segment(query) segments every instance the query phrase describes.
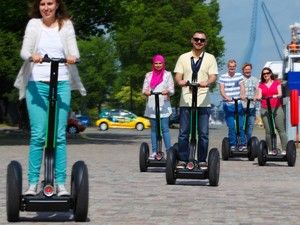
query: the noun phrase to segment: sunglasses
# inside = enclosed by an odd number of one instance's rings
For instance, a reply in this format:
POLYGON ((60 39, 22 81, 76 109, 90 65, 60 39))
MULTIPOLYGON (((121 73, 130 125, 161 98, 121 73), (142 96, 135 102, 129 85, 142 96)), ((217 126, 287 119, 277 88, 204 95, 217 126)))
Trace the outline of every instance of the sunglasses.
POLYGON ((200 43, 202 43, 206 42, 206 39, 204 38, 194 38, 193 36, 193 39, 197 44, 200 40, 200 43))
POLYGON ((266 72, 261 75, 268 75, 272 73, 270 72, 266 72))

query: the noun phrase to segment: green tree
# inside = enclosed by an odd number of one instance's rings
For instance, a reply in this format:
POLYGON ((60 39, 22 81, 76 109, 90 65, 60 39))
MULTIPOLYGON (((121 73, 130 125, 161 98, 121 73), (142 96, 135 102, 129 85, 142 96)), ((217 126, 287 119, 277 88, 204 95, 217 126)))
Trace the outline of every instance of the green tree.
POLYGON ((80 51, 81 57, 81 61, 78 65, 79 70, 82 81, 88 93, 86 97, 82 97, 77 91, 73 92, 72 107, 73 110, 78 111, 87 112, 88 109, 91 109, 96 107, 100 107, 102 103, 106 101, 111 92, 112 83, 116 75, 117 68, 117 55, 112 42, 109 38, 99 37, 92 37, 88 40, 80 40, 78 43, 80 51))
POLYGON ((24 1, 16 0, 4 1, 4 0, 0 2, 0 12, 1 10, 0 17, 0 30, 4 31, 8 31, 14 33, 22 34, 28 20, 28 16, 27 12, 28 6, 29 1, 24 1))

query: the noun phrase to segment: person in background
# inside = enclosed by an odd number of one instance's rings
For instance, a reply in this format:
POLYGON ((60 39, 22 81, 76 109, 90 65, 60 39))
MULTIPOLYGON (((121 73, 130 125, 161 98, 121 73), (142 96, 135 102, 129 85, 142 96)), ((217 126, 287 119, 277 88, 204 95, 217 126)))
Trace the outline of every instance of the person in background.
POLYGON ((48 117, 47 118, 50 73, 50 63, 41 63, 44 56, 47 54, 49 58, 66 58, 67 63, 59 65, 57 97, 57 123, 55 157, 54 171, 57 195, 60 196, 69 194, 65 187, 67 158, 66 153, 66 127, 68 114, 70 107, 71 93, 71 89, 78 89, 82 95, 86 95, 86 91, 81 82, 75 62, 79 58, 79 54, 73 25, 67 13, 66 8, 62 0, 34 0, 32 6, 30 16, 31 18, 26 27, 21 50, 21 57, 25 61, 19 72, 14 85, 19 89, 20 100, 26 96, 26 103, 28 110, 30 122, 31 134, 29 151, 28 174, 28 179, 29 187, 24 195, 36 195, 37 192, 44 146, 45 146, 47 125, 48 117))
POLYGON ((234 59, 230 59, 227 64, 228 72, 220 76, 219 85, 220 93, 224 100, 223 107, 225 113, 225 117, 226 123, 228 127, 228 135, 230 150, 233 151, 237 150, 242 151, 247 151, 246 138, 243 127, 244 121, 244 116, 243 107, 241 102, 239 99, 238 106, 238 114, 240 134, 240 146, 237 146, 237 139, 235 123, 235 103, 232 99, 237 98, 245 99, 245 90, 243 76, 241 73, 237 73, 236 70, 237 63, 234 59))
MULTIPOLYGON (((256 77, 252 76, 252 64, 250 63, 245 63, 242 68, 245 90, 245 96, 250 99, 253 99, 256 93, 259 81, 256 77)), ((252 134, 256 117, 256 110, 257 106, 256 102, 252 101, 250 103, 248 115, 248 122, 244 125, 248 128, 245 131, 246 138, 247 142, 249 141, 252 136, 252 134)), ((247 98, 246 101, 242 101, 245 115, 247 112, 247 98)))
POLYGON ((298 45, 296 40, 292 40, 290 44, 288 45, 288 49, 290 53, 294 54, 298 53, 300 49, 299 50, 300 45, 298 45))
POLYGON ((149 158, 151 159, 155 159, 158 150, 156 133, 157 131, 156 124, 155 101, 155 96, 150 94, 152 92, 162 92, 162 95, 159 95, 160 113, 161 122, 160 120, 162 135, 166 151, 168 151, 171 146, 171 139, 169 129, 169 117, 172 113, 172 110, 170 100, 170 96, 174 94, 174 83, 173 78, 171 72, 165 70, 165 60, 164 56, 158 54, 152 57, 152 71, 146 73, 143 85, 143 94, 147 96, 147 100, 145 112, 145 117, 150 118, 151 128, 151 135, 152 153, 149 158))
POLYGON ((215 82, 217 78, 218 70, 216 59, 212 54, 205 52, 205 48, 207 44, 207 36, 205 32, 201 31, 195 31, 191 38, 192 50, 183 54, 178 59, 174 71, 176 73, 175 77, 177 84, 181 87, 180 108, 180 124, 178 140, 178 154, 179 160, 177 164, 177 168, 185 168, 189 158, 189 147, 190 123, 192 100, 192 90, 187 85, 187 81, 192 82, 196 81, 199 84, 197 100, 197 108, 198 122, 197 126, 198 134, 198 141, 197 158, 199 167, 207 167, 207 163, 206 160, 208 151, 209 139, 209 119, 211 111, 211 104, 209 96, 209 86, 215 82))
POLYGON ((255 97, 256 100, 261 100, 261 116, 264 125, 267 145, 269 150, 268 154, 272 154, 276 153, 272 151, 270 127, 268 119, 268 114, 267 101, 263 98, 271 97, 270 102, 274 118, 275 127, 280 137, 282 148, 281 154, 286 154, 287 138, 285 127, 285 118, 282 106, 282 101, 281 97, 282 95, 282 91, 281 84, 279 80, 275 80, 275 77, 272 71, 269 67, 264 67, 261 72, 261 82, 259 83, 257 91, 255 97))

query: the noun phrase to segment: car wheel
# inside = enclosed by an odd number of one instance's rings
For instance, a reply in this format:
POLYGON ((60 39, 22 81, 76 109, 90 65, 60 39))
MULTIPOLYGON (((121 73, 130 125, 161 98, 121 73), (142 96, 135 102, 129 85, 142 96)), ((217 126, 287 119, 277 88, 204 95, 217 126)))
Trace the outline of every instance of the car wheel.
POLYGON ((136 126, 136 130, 141 131, 144 129, 144 125, 141 123, 137 123, 136 126))
POLYGON ((103 131, 107 130, 108 128, 108 124, 104 122, 102 122, 99 126, 100 130, 103 131))
POLYGON ((78 128, 76 126, 72 125, 70 126, 68 126, 67 131, 69 134, 73 135, 79 132, 78 128))

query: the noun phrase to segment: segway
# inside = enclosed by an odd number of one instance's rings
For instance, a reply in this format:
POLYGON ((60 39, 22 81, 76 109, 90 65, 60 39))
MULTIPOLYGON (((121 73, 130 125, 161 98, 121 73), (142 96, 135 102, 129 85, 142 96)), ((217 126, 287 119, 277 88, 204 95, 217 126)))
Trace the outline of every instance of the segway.
POLYGON ((142 172, 146 172, 148 167, 165 167, 166 165, 166 160, 164 156, 164 152, 162 150, 162 142, 161 127, 160 114, 159 95, 163 95, 162 94, 161 92, 155 92, 151 91, 151 95, 155 95, 155 105, 156 125, 156 135, 158 150, 156 155, 154 159, 149 159, 149 147, 148 143, 144 142, 141 144, 140 148, 139 157, 139 161, 140 171, 142 172))
MULTIPOLYGON (((241 146, 241 142, 240 129, 239 122, 238 105, 238 101, 242 99, 240 98, 233 98, 232 101, 234 101, 235 106, 234 117, 235 115, 236 135, 237 141, 235 150, 233 151, 230 150, 229 141, 228 137, 225 137, 222 142, 222 158, 223 160, 227 160, 231 157, 248 157, 248 161, 252 161, 256 158, 259 144, 259 141, 257 137, 253 136, 247 141, 247 151, 239 151, 239 147, 241 146)), ((245 121, 245 125, 244 130, 246 131, 248 127, 248 122, 250 110, 250 104, 253 99, 247 98, 247 105, 245 115, 246 113, 245 121)))
POLYGON ((44 179, 41 183, 41 190, 36 196, 22 195, 22 169, 21 164, 17 161, 11 161, 7 168, 6 200, 7 220, 10 222, 14 222, 19 221, 19 211, 38 211, 40 212, 63 211, 67 212, 73 209, 74 219, 76 221, 86 221, 88 210, 89 191, 88 172, 86 164, 82 161, 78 161, 73 165, 71 175, 71 196, 57 196, 54 192, 54 166, 56 139, 56 116, 58 68, 59 63, 66 63, 66 59, 60 58, 49 58, 46 54, 42 61, 43 62, 51 64, 49 95, 48 122, 46 145, 44 152, 44 179))
POLYGON ((270 152, 269 153, 267 143, 265 140, 261 140, 259 144, 258 155, 257 153, 258 162, 259 166, 263 166, 265 165, 267 161, 287 161, 288 166, 292 167, 295 165, 296 159, 296 146, 294 140, 289 140, 286 147, 286 154, 281 154, 281 150, 277 147, 277 137, 275 131, 274 118, 274 114, 273 114, 270 102, 271 97, 266 97, 261 99, 266 99, 268 111, 268 123, 270 128, 271 136, 271 148, 272 148, 270 152))
POLYGON ((187 86, 189 86, 192 90, 192 96, 191 119, 191 137, 189 147, 189 161, 187 164, 186 168, 176 168, 177 163, 179 159, 177 155, 178 149, 178 143, 174 144, 170 149, 167 154, 166 171, 166 180, 167 184, 175 184, 176 179, 208 179, 211 186, 218 186, 219 181, 220 163, 220 159, 219 152, 217 148, 213 148, 209 151, 208 160, 208 167, 199 167, 195 155, 197 151, 196 129, 197 119, 197 95, 199 84, 192 82, 187 82, 187 86))

